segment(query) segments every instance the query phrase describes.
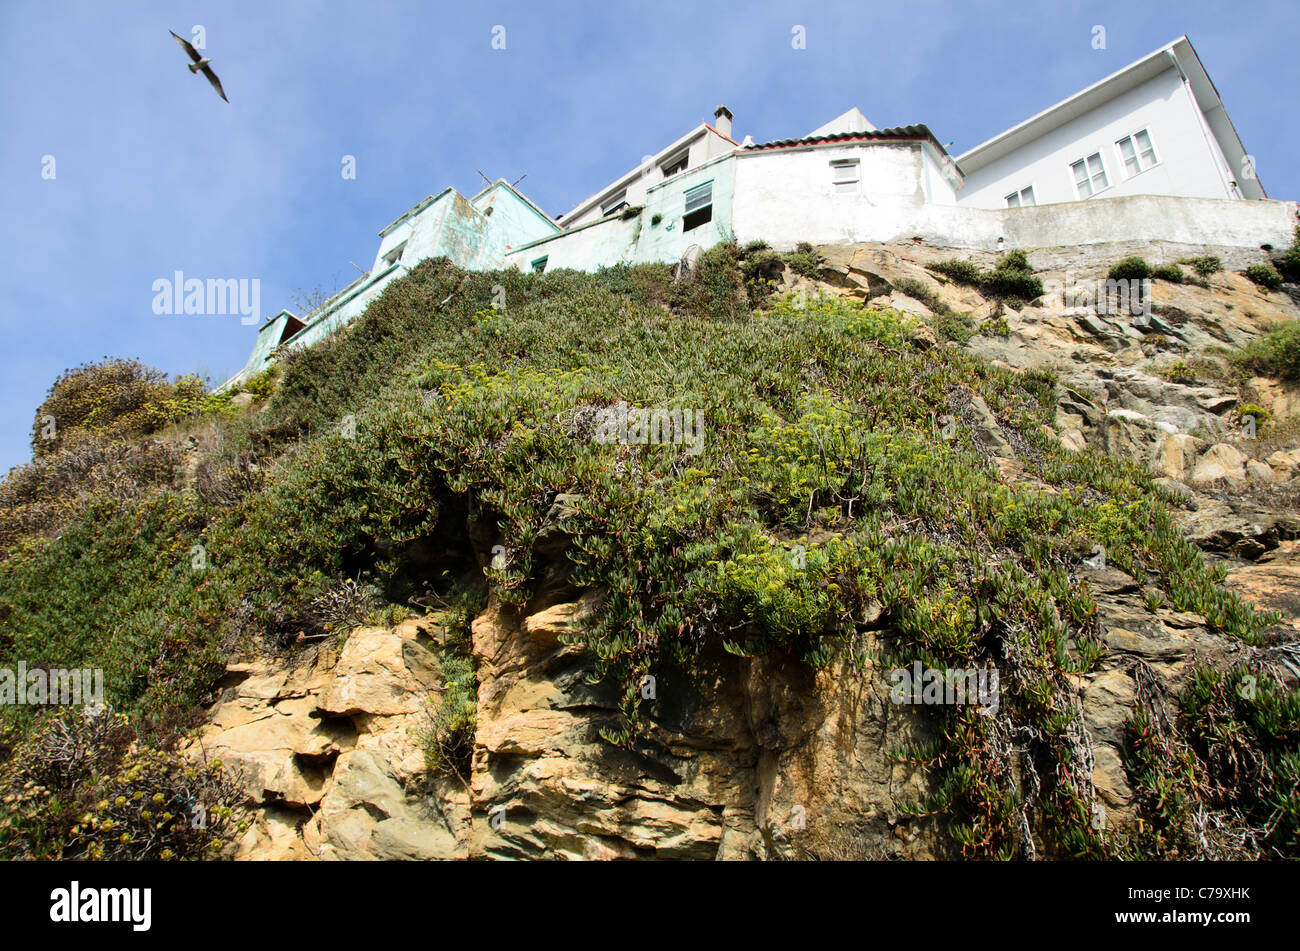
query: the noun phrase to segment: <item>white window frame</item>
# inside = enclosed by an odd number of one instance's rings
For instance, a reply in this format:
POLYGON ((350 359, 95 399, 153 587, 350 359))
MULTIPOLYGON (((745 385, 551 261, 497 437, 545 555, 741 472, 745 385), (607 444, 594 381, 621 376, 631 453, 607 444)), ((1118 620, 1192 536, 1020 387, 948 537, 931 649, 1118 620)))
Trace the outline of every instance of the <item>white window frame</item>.
POLYGON ((1069 164, 1070 173, 1078 199, 1085 200, 1093 197, 1111 187, 1109 176, 1104 163, 1104 156, 1098 151, 1086 155, 1074 161, 1069 164), (1086 174, 1084 181, 1080 182, 1075 168, 1082 163, 1086 174), (1095 179, 1099 173, 1104 183, 1099 188, 1095 183, 1095 179), (1093 171, 1090 161, 1095 158, 1100 171, 1093 171), (1088 193, 1084 195, 1081 185, 1088 185, 1088 193))
POLYGON ((843 158, 830 160, 832 191, 837 194, 856 193, 860 191, 861 168, 860 159, 856 158, 843 158))
POLYGON ((1007 207, 1023 207, 1036 206, 1036 193, 1033 183, 1008 195, 1003 196, 1007 207), (1029 200, 1025 201, 1026 193, 1029 200))
POLYGON ((1125 178, 1130 179, 1160 164, 1160 156, 1154 145, 1154 140, 1149 127, 1144 127, 1116 140, 1115 145, 1121 168, 1124 172, 1125 178), (1134 151, 1134 156, 1137 167, 1136 171, 1130 172, 1127 159, 1124 154, 1123 147, 1124 142, 1129 142, 1134 151), (1151 156, 1149 163, 1144 163, 1143 156, 1143 151, 1138 148, 1137 136, 1146 134, 1147 142, 1151 156))

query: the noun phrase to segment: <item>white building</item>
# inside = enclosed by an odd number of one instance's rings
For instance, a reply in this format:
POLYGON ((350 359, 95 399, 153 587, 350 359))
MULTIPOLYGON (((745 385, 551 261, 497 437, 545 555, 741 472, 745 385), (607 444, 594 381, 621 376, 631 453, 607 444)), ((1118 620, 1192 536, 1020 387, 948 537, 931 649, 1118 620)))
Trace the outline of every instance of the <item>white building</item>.
POLYGON ((925 124, 879 130, 855 107, 801 137, 758 144, 732 139, 732 112, 717 106, 713 123, 701 123, 553 220, 509 184, 499 180, 468 200, 451 188, 423 200, 381 231, 374 267, 304 320, 284 311, 262 326, 248 364, 226 387, 266 368, 280 347, 308 346, 357 317, 385 285, 426 258, 444 256, 465 269, 593 270, 603 266, 677 260, 693 248, 705 249, 723 240, 763 240, 780 249, 805 241, 817 244, 919 241, 942 247, 991 250, 1153 242, 1172 248, 1227 250, 1235 257, 1289 244, 1296 225, 1296 203, 1270 201, 1201 61, 1185 35, 954 159, 925 124))
POLYGON ((1267 195, 1214 86, 1188 38, 1182 37, 957 157, 966 180, 957 202, 966 207, 999 208, 1147 194, 1214 199, 1267 199, 1267 195))

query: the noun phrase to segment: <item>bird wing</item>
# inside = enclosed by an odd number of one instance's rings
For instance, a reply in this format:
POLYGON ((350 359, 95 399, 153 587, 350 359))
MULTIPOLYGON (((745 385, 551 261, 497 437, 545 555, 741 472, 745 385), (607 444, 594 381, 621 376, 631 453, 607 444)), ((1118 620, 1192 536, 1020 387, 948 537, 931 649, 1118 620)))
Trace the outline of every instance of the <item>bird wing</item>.
POLYGON ((187 41, 172 31, 169 31, 173 37, 186 50, 192 61, 199 62, 202 58, 201 54, 187 41))
POLYGON ((201 71, 224 101, 230 102, 227 97, 218 78, 210 66, 204 66, 201 71))

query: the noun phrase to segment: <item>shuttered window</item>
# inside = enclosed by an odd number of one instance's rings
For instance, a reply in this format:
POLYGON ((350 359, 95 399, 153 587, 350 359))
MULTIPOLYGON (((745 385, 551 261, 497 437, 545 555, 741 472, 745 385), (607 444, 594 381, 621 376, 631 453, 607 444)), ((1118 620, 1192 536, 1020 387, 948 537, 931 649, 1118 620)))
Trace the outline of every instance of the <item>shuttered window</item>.
POLYGON ((684 213, 688 215, 712 203, 712 181, 704 184, 690 188, 685 191, 685 206, 684 213))

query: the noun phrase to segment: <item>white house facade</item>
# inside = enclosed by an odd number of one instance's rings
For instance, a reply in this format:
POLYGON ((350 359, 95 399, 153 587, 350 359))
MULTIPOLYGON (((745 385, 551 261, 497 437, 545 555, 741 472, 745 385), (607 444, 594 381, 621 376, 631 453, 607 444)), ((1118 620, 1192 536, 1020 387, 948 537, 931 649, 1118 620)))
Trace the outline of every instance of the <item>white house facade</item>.
POLYGON ((1215 88, 1187 37, 1183 37, 968 151, 955 159, 967 178, 958 203, 970 207, 997 208, 1145 194, 1216 199, 1267 199, 1266 193, 1215 88))
POLYGON ((356 318, 389 282, 427 258, 442 256, 467 269, 590 270, 623 263, 670 262, 723 240, 763 240, 781 249, 806 241, 816 244, 921 241, 935 246, 987 250, 1155 242, 1196 248, 1255 249, 1289 244, 1296 225, 1296 202, 1270 201, 1205 69, 1185 36, 953 159, 926 125, 878 129, 855 107, 799 138, 760 143, 732 139, 732 112, 719 105, 712 123, 702 123, 553 220, 513 187, 499 179, 468 200, 451 187, 418 203, 382 230, 373 268, 308 317, 280 312, 261 327, 247 366, 223 386, 233 385, 267 367, 281 347, 308 346, 356 318))

